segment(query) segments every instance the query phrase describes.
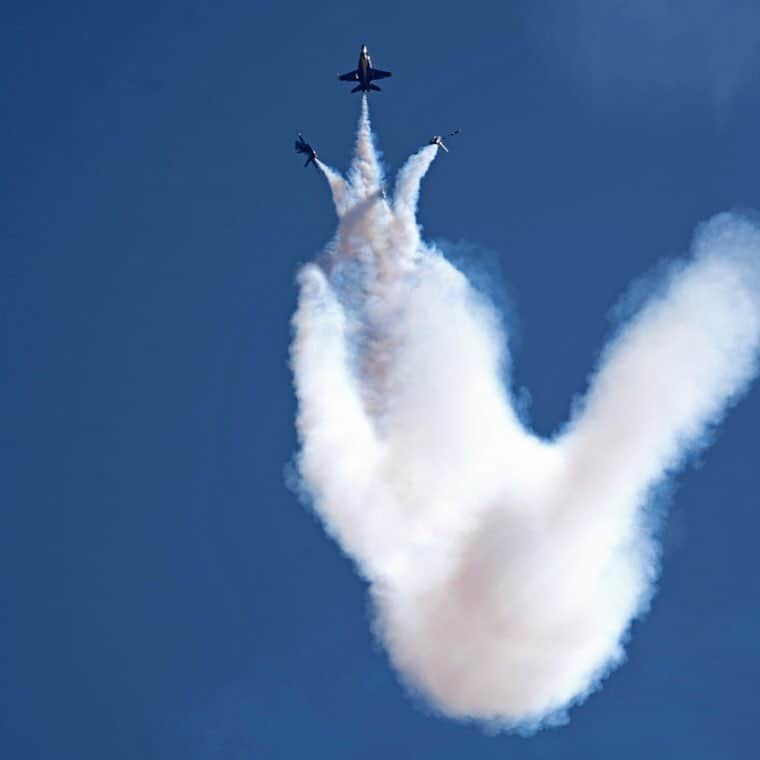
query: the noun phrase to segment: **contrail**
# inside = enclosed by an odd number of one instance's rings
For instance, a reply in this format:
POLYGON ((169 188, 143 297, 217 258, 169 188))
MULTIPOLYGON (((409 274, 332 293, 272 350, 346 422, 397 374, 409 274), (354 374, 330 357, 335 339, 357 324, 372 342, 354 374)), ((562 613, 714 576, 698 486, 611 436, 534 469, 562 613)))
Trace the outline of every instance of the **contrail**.
POLYGON ((753 221, 734 214, 719 215, 697 230, 691 258, 674 266, 640 310, 604 350, 582 405, 553 440, 542 440, 523 426, 502 379, 509 366, 503 323, 496 311, 435 248, 422 240, 415 216, 420 184, 439 148, 425 146, 401 168, 392 198, 387 200, 364 98, 354 159, 347 181, 320 163, 331 187, 339 219, 337 233, 319 262, 306 265, 299 274, 300 295, 291 354, 298 403, 299 473, 326 528, 370 582, 378 632, 403 680, 449 716, 482 720, 503 728, 529 730, 562 720, 568 707, 584 698, 624 656, 623 644, 630 622, 648 607, 658 569, 658 550, 644 510, 654 488, 683 464, 755 376, 760 342, 760 230, 753 221))

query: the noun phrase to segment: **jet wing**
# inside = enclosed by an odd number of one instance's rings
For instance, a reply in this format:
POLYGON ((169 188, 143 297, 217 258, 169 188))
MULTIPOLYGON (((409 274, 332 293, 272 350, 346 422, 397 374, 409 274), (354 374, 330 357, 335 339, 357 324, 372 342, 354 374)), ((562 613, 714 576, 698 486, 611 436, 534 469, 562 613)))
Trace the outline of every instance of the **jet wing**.
POLYGON ((357 81, 359 78, 358 74, 358 70, 353 70, 355 71, 350 72, 340 75, 338 75, 338 79, 342 81, 357 81))
POLYGON ((368 72, 368 79, 371 81, 377 79, 383 79, 392 76, 392 72, 390 72, 373 68, 370 68, 368 72))
POLYGON ((447 147, 442 143, 444 142, 440 142, 436 144, 446 152, 449 152, 447 147))

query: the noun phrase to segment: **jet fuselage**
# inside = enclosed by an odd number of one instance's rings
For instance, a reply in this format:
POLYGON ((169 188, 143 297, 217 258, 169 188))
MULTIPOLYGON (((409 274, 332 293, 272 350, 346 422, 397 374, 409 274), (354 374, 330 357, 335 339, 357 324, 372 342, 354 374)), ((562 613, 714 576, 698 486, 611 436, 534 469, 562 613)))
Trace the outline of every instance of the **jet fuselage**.
POLYGON ((371 60, 366 45, 363 45, 359 56, 357 70, 359 76, 359 80, 363 90, 368 90, 370 81, 369 76, 369 71, 371 68, 371 60))

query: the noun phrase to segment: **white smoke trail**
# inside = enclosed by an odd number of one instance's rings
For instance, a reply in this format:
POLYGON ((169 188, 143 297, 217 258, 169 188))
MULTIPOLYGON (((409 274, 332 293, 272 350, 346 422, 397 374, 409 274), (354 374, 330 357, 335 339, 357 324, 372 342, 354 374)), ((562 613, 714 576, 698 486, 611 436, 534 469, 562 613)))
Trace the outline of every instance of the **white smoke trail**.
POLYGON ((348 183, 333 169, 316 158, 315 162, 326 178, 330 187, 333 200, 338 215, 342 216, 346 208, 348 192, 348 183))
POLYGON ((750 221, 734 215, 717 216, 698 233, 692 259, 672 271, 667 281, 606 349, 582 409, 553 441, 542 441, 521 425, 502 382, 506 344, 497 314, 438 252, 422 242, 415 216, 420 184, 438 149, 424 147, 401 169, 391 206, 385 200, 365 100, 349 182, 329 178, 341 221, 324 266, 307 265, 300 274, 301 296, 294 322, 292 361, 299 406, 300 474, 327 528, 371 582, 379 632, 404 679, 452 716, 484 719, 508 728, 537 728, 586 695, 623 656, 622 643, 629 624, 648 604, 656 571, 656 548, 642 510, 653 487, 677 467, 754 376, 760 337, 760 230, 750 221))
POLYGON ((379 190, 382 182, 382 172, 375 147, 370 123, 367 96, 363 94, 362 98, 361 113, 357 135, 354 158, 349 175, 350 185, 354 192, 354 200, 357 201, 367 197, 379 190))

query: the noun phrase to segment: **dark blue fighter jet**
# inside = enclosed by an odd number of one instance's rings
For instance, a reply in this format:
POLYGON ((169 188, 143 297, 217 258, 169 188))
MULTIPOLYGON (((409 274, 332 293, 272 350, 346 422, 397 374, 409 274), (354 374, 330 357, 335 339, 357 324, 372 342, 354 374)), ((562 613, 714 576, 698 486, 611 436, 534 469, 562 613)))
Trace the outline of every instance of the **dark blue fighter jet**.
POLYGON ((295 142, 295 152, 306 155, 307 157, 304 167, 305 167, 312 163, 316 166, 317 151, 308 143, 304 139, 300 132, 295 142))
MULTIPOLYGON (((444 151, 449 152, 446 146, 443 141, 444 140, 444 136, 439 135, 435 135, 430 139, 429 144, 436 145, 444 150, 444 151)), ((457 135, 461 133, 461 129, 458 128, 445 136, 447 140, 449 137, 457 135)))
POLYGON ((366 45, 362 45, 359 58, 357 69, 342 75, 338 75, 338 79, 342 81, 359 82, 351 91, 353 93, 360 91, 367 92, 371 90, 380 92, 381 88, 371 82, 374 80, 381 79, 392 76, 391 72, 376 69, 372 67, 370 56, 366 45))

